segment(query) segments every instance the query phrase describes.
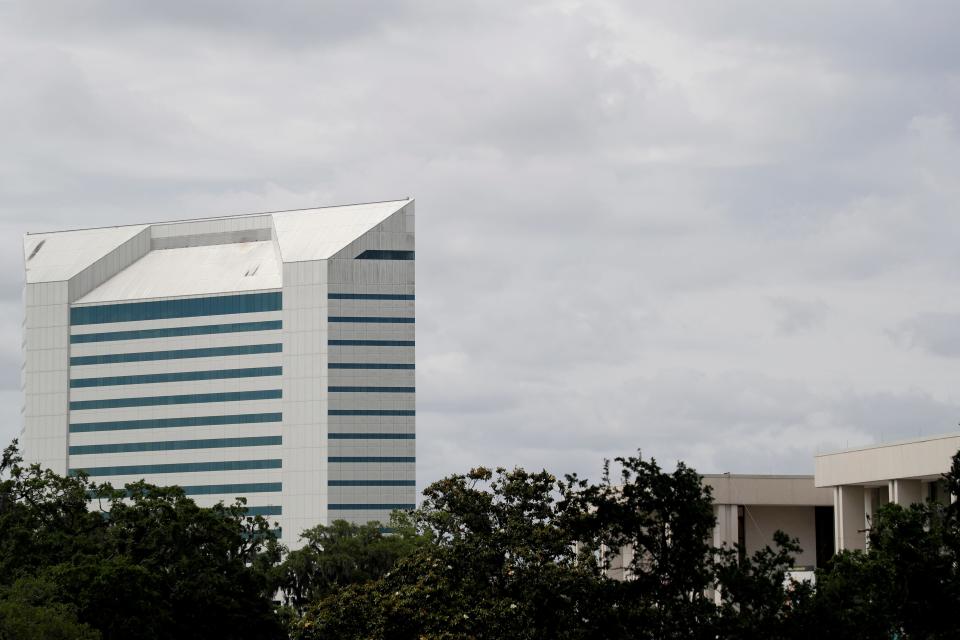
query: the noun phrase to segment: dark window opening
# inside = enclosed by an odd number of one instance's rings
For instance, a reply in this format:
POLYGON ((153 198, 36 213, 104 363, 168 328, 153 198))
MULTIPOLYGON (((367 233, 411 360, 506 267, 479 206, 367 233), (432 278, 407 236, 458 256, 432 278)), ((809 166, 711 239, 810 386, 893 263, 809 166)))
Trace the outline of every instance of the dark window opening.
POLYGON ((823 567, 833 556, 835 552, 834 545, 834 510, 832 506, 815 506, 816 567, 823 567))
POLYGON ((355 258, 358 259, 395 260, 415 260, 415 252, 402 250, 365 250, 355 258))
POLYGON ((743 563, 746 557, 746 543, 745 520, 745 507, 742 505, 737 505, 737 530, 738 558, 739 562, 743 563))

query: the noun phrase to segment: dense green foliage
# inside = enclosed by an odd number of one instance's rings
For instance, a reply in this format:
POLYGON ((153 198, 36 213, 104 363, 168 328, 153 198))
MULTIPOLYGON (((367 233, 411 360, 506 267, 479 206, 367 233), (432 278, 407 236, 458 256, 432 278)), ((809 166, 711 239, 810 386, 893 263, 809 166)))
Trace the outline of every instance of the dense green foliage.
POLYGON ((35 466, 23 467, 14 447, 9 447, 0 464, 0 526, 0 637, 24 637, 23 628, 35 628, 31 619, 51 626, 49 631, 36 632, 39 637, 166 638, 284 638, 283 626, 272 610, 270 587, 265 570, 279 561, 279 550, 263 518, 244 518, 242 504, 201 509, 178 488, 161 488, 139 483, 120 490, 93 484, 83 477, 61 477, 35 466), (94 496, 94 509, 88 508, 88 496, 94 496))
MULTIPOLYGON (((960 505, 932 502, 905 508, 887 504, 879 510, 869 532, 870 552, 842 552, 817 573, 816 586, 784 580, 798 550, 796 541, 778 531, 768 547, 746 558, 737 548, 713 548, 709 542, 714 520, 711 494, 697 473, 680 463, 672 473, 641 457, 618 458, 619 474, 594 484, 573 476, 479 468, 429 485, 420 510, 394 516, 387 535, 379 524, 355 525, 340 521, 304 532, 302 548, 289 552, 276 541, 266 520, 245 516, 243 504, 200 508, 178 489, 134 484, 119 490, 22 464, 13 446, 0 459, 0 640, 149 638, 446 639, 724 638, 729 639, 873 638, 880 639, 958 638, 950 613, 960 600, 960 505)), ((947 492, 960 496, 960 454, 945 478, 947 492)))
MULTIPOLYGON (((954 615, 960 605, 960 503, 929 501, 906 508, 892 504, 883 505, 876 515, 869 532, 869 552, 847 552, 836 555, 826 570, 818 571, 816 592, 806 601, 796 617, 798 626, 820 629, 818 636, 828 640, 854 637, 868 639, 950 639, 960 637, 960 631, 954 615)), ((953 459, 951 470, 944 476, 946 495, 960 496, 960 452, 953 459)))
POLYGON ((774 630, 786 619, 783 580, 794 547, 783 535, 779 552, 767 550, 741 565, 734 550, 716 550, 707 543, 714 521, 710 494, 696 473, 683 465, 667 474, 652 461, 630 458, 618 460, 624 469, 617 485, 608 480, 594 486, 573 476, 560 480, 547 473, 478 469, 434 483, 426 490, 424 505, 414 516, 428 541, 378 581, 355 585, 323 598, 300 620, 297 638, 527 638, 531 639, 644 638, 714 638, 726 631, 730 637, 745 628, 744 637, 761 623, 774 630), (604 572, 626 546, 636 551, 626 559, 631 580, 610 579, 604 572), (713 593, 721 572, 737 585, 720 593, 721 606, 716 606, 713 593))
POLYGON ((302 536, 304 546, 288 553, 284 561, 272 573, 273 583, 283 594, 285 602, 300 614, 307 605, 337 592, 347 586, 377 579, 385 574, 402 558, 410 554, 424 539, 416 531, 406 514, 395 513, 390 528, 391 535, 384 535, 378 523, 370 523, 360 526, 338 520, 327 526, 320 525, 304 532, 302 536))

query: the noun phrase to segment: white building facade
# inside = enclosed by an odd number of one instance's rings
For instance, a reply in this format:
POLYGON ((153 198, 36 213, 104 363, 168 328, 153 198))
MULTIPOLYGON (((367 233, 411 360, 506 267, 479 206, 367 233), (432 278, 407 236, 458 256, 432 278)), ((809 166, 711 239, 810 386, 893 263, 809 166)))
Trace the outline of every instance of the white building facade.
POLYGON ((293 211, 29 235, 25 236, 24 425, 20 440, 26 458, 62 474, 84 470, 95 480, 120 485, 141 479, 160 485, 179 485, 202 506, 245 496, 251 514, 260 514, 277 523, 284 541, 295 548, 302 530, 335 520, 388 522, 391 510, 413 508, 415 500, 415 272, 414 201, 406 200, 293 211))
POLYGON ((880 506, 891 502, 903 506, 933 500, 948 503, 956 498, 947 492, 942 476, 950 470, 952 458, 960 449, 960 434, 955 433, 857 448, 836 452, 820 454, 815 457, 815 482, 817 487, 829 488, 833 494, 836 549, 865 550, 874 513, 880 506))

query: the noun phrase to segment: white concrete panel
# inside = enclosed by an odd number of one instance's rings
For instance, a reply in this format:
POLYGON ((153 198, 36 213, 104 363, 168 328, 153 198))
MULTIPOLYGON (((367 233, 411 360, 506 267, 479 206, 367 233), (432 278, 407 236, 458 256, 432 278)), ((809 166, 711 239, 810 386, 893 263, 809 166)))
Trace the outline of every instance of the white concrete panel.
POLYGON ((28 234, 24 239, 24 255, 26 271, 26 282, 30 283, 67 280, 146 228, 146 224, 128 226, 46 233, 28 234))
POLYGON ((156 338, 85 343, 75 343, 71 345, 71 356, 109 355, 116 354, 205 348, 228 347, 243 345, 270 344, 277 344, 281 342, 281 330, 248 331, 203 335, 156 338))
POLYGON ((416 504, 416 492, 414 487, 342 487, 332 486, 330 490, 330 504, 351 504, 369 504, 373 503, 388 504, 406 503, 408 504, 416 504))
MULTIPOLYGON (((70 401, 84 401, 199 394, 226 393, 235 393, 251 391, 278 390, 282 389, 282 376, 261 376, 257 377, 231 379, 125 385, 118 385, 99 387, 71 388, 70 393, 70 401)), ((214 403, 188 403, 196 406, 214 403)))
POLYGON ((330 440, 330 456, 375 456, 398 457, 410 457, 415 456, 415 440, 338 440, 330 440))
POLYGON ((168 441, 244 437, 281 436, 281 423, 256 423, 163 428, 86 432, 70 432, 69 445, 86 445, 168 441))
POLYGON ((268 400, 252 400, 183 405, 167 405, 163 406, 84 410, 71 412, 70 423, 88 423, 97 422, 189 417, 196 416, 213 416, 264 413, 276 413, 281 411, 282 403, 278 398, 268 400))
MULTIPOLYGON (((232 447, 213 449, 194 449, 167 451, 86 454, 80 455, 72 454, 69 458, 70 468, 86 468, 111 466, 169 464, 280 459, 280 444, 271 446, 243 447, 232 447)), ((157 476, 168 475, 159 472, 157 476)))
POLYGON ((746 506, 744 517, 744 534, 747 554, 751 555, 766 546, 773 546, 773 533, 778 529, 782 530, 792 538, 798 538, 803 551, 795 557, 795 567, 814 567, 816 563, 816 541, 815 510, 814 506, 746 506))
POLYGON ((383 387, 416 387, 415 370, 383 369, 329 369, 329 386, 355 386, 368 387, 372 386, 383 387))
POLYGON ((74 365, 70 367, 71 379, 155 374, 161 373, 233 369, 239 368, 283 366, 283 358, 281 352, 269 352, 271 353, 193 358, 184 358, 138 362, 85 365, 74 365))

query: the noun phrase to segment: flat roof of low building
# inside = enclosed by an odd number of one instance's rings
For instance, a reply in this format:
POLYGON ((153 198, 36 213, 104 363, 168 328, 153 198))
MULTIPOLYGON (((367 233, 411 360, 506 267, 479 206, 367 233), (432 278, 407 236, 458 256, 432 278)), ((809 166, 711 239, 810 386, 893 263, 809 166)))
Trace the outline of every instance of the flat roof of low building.
POLYGON ((714 499, 717 504, 732 504, 748 506, 832 506, 832 490, 816 488, 813 475, 765 475, 743 474, 704 474, 703 483, 711 487, 714 499))
POLYGON ((815 458, 815 483, 818 487, 877 484, 896 479, 911 479, 934 480, 950 469, 952 457, 960 450, 960 432, 853 448, 835 452, 818 454, 815 458))

